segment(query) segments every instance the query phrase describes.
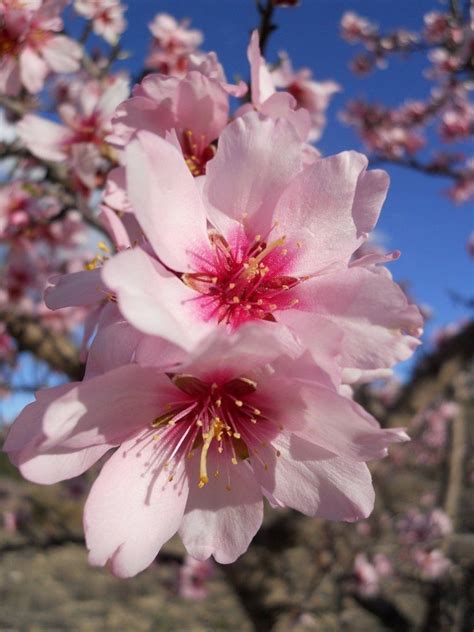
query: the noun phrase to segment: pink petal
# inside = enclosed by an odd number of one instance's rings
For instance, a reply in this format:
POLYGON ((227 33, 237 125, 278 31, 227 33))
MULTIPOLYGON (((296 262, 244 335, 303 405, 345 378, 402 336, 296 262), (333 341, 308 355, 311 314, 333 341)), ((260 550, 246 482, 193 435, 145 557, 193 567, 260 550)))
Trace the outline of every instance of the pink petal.
POLYGON ((206 218, 197 187, 183 157, 172 144, 148 132, 139 132, 136 139, 131 141, 125 150, 128 197, 134 209, 137 219, 159 258, 167 265, 177 271, 184 272, 192 270, 192 254, 205 254, 208 243, 206 218))
POLYGON ((58 35, 49 39, 46 44, 42 46, 41 51, 43 57, 54 72, 63 73, 76 72, 79 68, 79 63, 82 56, 82 49, 80 45, 72 39, 64 36, 58 35))
POLYGON ((101 210, 99 218, 102 224, 105 228, 110 236, 115 246, 119 250, 123 250, 132 246, 130 239, 122 220, 118 217, 117 213, 107 206, 103 205, 100 208, 101 210))
POLYGON ((305 401, 306 409, 302 415, 306 427, 296 430, 298 435, 336 455, 349 458, 356 461, 365 461, 384 457, 387 453, 387 447, 392 443, 404 442, 408 439, 407 435, 399 429, 382 429, 374 418, 356 403, 333 390, 317 384, 308 383, 307 388, 301 390, 301 394, 305 401))
POLYGON ((250 459, 258 481, 276 500, 309 516, 319 516, 333 520, 352 521, 367 517, 373 509, 374 495, 370 473, 365 463, 357 463, 347 459, 330 457, 327 452, 318 447, 299 438, 280 435, 279 439, 272 444, 281 452, 279 457, 269 450, 265 454, 267 469, 256 459, 250 459))
POLYGON ((17 125, 17 130, 21 139, 35 156, 44 160, 59 161, 64 161, 67 157, 65 145, 70 137, 70 132, 67 128, 63 126, 38 116, 27 114, 17 125))
POLYGON ((104 203, 116 211, 125 212, 131 212, 132 210, 126 191, 126 186, 125 167, 116 167, 109 172, 107 177, 105 190, 102 198, 104 203))
POLYGON ((416 337, 422 332, 423 320, 417 307, 410 304, 401 289, 388 277, 360 267, 354 267, 338 273, 319 276, 300 285, 300 306, 329 320, 338 325, 344 332, 344 342, 341 362, 343 367, 366 369, 388 368, 412 355, 413 351, 420 343, 416 337))
POLYGON ((366 171, 367 157, 355 152, 344 152, 335 156, 318 160, 308 166, 297 176, 286 190, 278 203, 275 216, 279 223, 279 231, 301 244, 301 251, 297 270, 299 274, 314 274, 338 262, 347 263, 353 253, 367 237, 367 233, 372 229, 376 222, 388 188, 388 176, 382 170, 366 171))
POLYGON ((130 325, 127 322, 121 321, 100 328, 92 343, 88 356, 85 379, 100 375, 112 369, 131 363, 134 357, 134 353, 140 341, 144 336, 130 325))
POLYGON ((201 561, 213 556, 217 562, 224 564, 231 563, 246 551, 252 539, 260 527, 263 519, 263 504, 262 493, 247 462, 241 462, 236 465, 230 465, 230 490, 226 488, 227 480, 218 458, 214 454, 210 454, 208 460, 209 473, 221 469, 221 475, 218 479, 211 476, 208 484, 201 489, 196 485, 199 478, 197 459, 188 469, 191 484, 195 481, 194 487, 191 487, 184 517, 179 532, 184 545, 191 556, 201 561))
POLYGON ((188 494, 188 486, 183 467, 179 463, 173 481, 169 481, 170 471, 164 469, 159 444, 145 436, 134 439, 121 446, 105 465, 93 486, 86 503, 84 513, 84 526, 90 562, 95 565, 103 566, 110 560, 112 570, 118 577, 130 577, 145 569, 153 562, 161 547, 178 529, 182 519, 188 494))
POLYGON ((114 447, 113 445, 105 444, 104 445, 94 446, 79 450, 63 451, 60 449, 52 449, 46 452, 40 453, 34 450, 26 450, 20 453, 17 465, 21 473, 26 479, 39 484, 54 484, 81 475, 91 467, 110 450, 114 447))
POLYGON ((37 400, 25 407, 10 429, 3 448, 8 454, 11 461, 18 467, 25 478, 31 481, 42 484, 51 484, 80 475, 90 467, 109 450, 113 447, 108 444, 72 451, 52 448, 50 452, 41 452, 41 445, 45 438, 42 426, 42 418, 50 403, 61 396, 70 392, 74 389, 75 384, 67 384, 42 391, 37 394, 37 400))
POLYGON ((280 356, 284 355, 293 358, 298 357, 303 351, 302 347, 288 329, 277 324, 264 321, 254 321, 242 325, 235 333, 230 333, 223 328, 214 329, 194 350, 190 355, 188 361, 183 363, 182 370, 190 374, 199 374, 203 380, 206 376, 219 375, 228 375, 232 377, 246 374, 273 361, 280 356))
POLYGON ((314 381, 327 386, 339 386, 341 379, 341 370, 339 364, 344 335, 344 331, 337 325, 311 312, 305 312, 300 310, 290 309, 277 312, 278 322, 286 325, 311 353, 312 359, 305 355, 285 366, 284 371, 287 376, 314 381))
POLYGON ((242 222, 246 216, 245 225, 253 235, 260 233, 265 236, 273 226, 275 206, 281 194, 302 167, 302 144, 294 127, 283 119, 274 120, 263 117, 259 114, 251 112, 229 124, 219 137, 219 146, 215 157, 208 163, 204 194, 207 199, 209 217, 225 235, 236 222, 242 222))
POLYGON ((42 451, 57 446, 67 450, 78 449, 106 443, 116 444, 126 439, 140 428, 149 426, 169 400, 169 380, 165 375, 158 371, 133 365, 127 365, 111 370, 103 375, 78 383, 66 394, 50 402, 42 416, 42 428, 45 438, 41 445, 42 451))
POLYGON ((8 96, 17 96, 21 89, 20 71, 19 65, 16 59, 5 55, 0 61, 0 92, 5 94, 8 96))
POLYGON ((251 88, 252 102, 257 108, 270 97, 275 93, 275 89, 272 77, 260 52, 259 33, 255 29, 252 33, 249 45, 247 51, 247 55, 251 71, 251 88))
POLYGON ((53 310, 71 306, 77 306, 92 305, 107 298, 108 291, 101 279, 101 269, 97 268, 93 270, 87 270, 61 275, 55 275, 48 280, 49 285, 45 290, 45 302, 48 308, 53 310))
POLYGON ((196 304, 193 300, 197 294, 138 247, 118 254, 105 264, 102 277, 109 288, 116 293, 120 310, 126 319, 139 330, 145 333, 163 337, 187 350, 193 348, 206 333, 212 329, 212 324, 208 324, 198 318, 196 304))
POLYGON ((44 82, 49 72, 49 68, 42 58, 30 47, 26 47, 21 53, 19 58, 21 81, 28 91, 34 94, 40 92, 44 85, 44 82))

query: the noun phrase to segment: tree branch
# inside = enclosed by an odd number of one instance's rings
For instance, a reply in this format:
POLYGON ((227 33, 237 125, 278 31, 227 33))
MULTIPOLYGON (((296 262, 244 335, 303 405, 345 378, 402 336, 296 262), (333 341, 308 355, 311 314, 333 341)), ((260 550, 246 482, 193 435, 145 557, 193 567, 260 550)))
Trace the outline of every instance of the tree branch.
POLYGON ((77 348, 67 336, 52 331, 39 322, 34 316, 1 310, 0 315, 0 321, 4 322, 8 332, 16 341, 19 350, 33 353, 39 359, 44 361, 52 368, 65 374, 72 380, 80 380, 83 376, 84 368, 79 358, 79 353, 77 348))
POLYGON ((260 24, 258 28, 259 32, 261 54, 264 58, 270 35, 278 28, 272 21, 275 8, 272 0, 267 0, 266 5, 264 5, 258 0, 257 1, 257 8, 260 15, 260 24))

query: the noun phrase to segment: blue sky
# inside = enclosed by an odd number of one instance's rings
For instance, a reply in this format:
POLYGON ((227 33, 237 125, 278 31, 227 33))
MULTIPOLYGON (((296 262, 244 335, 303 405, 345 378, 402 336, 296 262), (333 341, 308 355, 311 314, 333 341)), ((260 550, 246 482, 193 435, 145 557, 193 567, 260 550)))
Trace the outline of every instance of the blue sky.
MULTIPOLYGON (((342 85, 344 91, 335 97, 329 112, 327 129, 318 147, 327 155, 346 149, 363 149, 354 133, 338 121, 338 115, 347 100, 359 96, 394 106, 406 98, 426 98, 430 84, 423 80, 422 71, 427 64, 423 54, 406 62, 392 60, 388 70, 376 72, 364 79, 354 77, 347 66, 356 49, 339 38, 339 21, 345 10, 353 10, 377 22, 386 30, 401 26, 415 30, 420 28, 423 14, 437 6, 435 0, 303 0, 299 9, 279 9, 275 18, 280 28, 272 35, 267 55, 268 61, 274 61, 279 50, 286 49, 296 67, 309 66, 317 79, 334 79, 342 85)), ((414 298, 420 303, 429 304, 434 310, 434 317, 427 327, 427 336, 434 327, 467 316, 465 309, 453 303, 448 293, 450 289, 469 296, 474 295, 474 263, 468 257, 465 246, 468 235, 474 228, 473 205, 454 206, 441 192, 449 186, 448 181, 389 166, 392 184, 378 227, 387 249, 400 249, 403 257, 390 267, 396 279, 408 282, 414 298)), ((193 25, 204 32, 205 40, 203 48, 217 52, 229 78, 239 75, 245 79, 248 75, 246 48, 250 31, 256 26, 258 18, 253 0, 130 0, 127 15, 129 25, 123 39, 123 46, 134 54, 130 59, 117 65, 128 69, 134 74, 140 73, 150 40, 147 25, 157 12, 168 12, 179 18, 190 17, 193 25)), ((19 408, 20 399, 8 406, 7 417, 19 408)), ((77 24, 67 23, 70 32, 81 32, 77 24)), ((21 405, 30 398, 21 396, 21 405)), ((400 371, 406 375, 407 366, 400 371)))

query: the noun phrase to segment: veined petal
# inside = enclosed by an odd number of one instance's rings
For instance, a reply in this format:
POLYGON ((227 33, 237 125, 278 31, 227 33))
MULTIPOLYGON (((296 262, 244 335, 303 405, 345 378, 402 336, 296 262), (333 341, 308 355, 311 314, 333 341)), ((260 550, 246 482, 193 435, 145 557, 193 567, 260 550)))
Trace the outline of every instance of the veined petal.
POLYGON ((84 527, 90 562, 94 565, 103 566, 110 561, 113 573, 120 577, 131 577, 148 567, 153 561, 164 543, 176 533, 182 520, 188 494, 188 484, 183 463, 177 463, 174 479, 170 481, 170 472, 164 466, 159 444, 146 434, 137 437, 122 445, 104 466, 87 499, 84 512, 84 527))
POLYGON ((205 256, 209 246, 205 211, 196 185, 182 155, 174 146, 158 136, 142 130, 128 145, 125 151, 127 190, 129 199, 139 223, 159 258, 169 267, 179 272, 192 271, 194 256, 205 256))
MULTIPOLYGON (((231 563, 246 551, 253 537, 260 527, 263 517, 263 499, 261 490, 248 463, 242 461, 236 465, 227 464, 227 468, 231 468, 229 483, 226 478, 226 470, 222 468, 218 454, 209 454, 208 465, 210 472, 220 471, 219 478, 212 476, 208 484, 201 488, 191 488, 185 514, 179 532, 188 553, 197 560, 205 560, 212 555, 218 563, 231 563)), ((195 458, 195 462, 188 466, 190 481, 199 481, 195 458)))

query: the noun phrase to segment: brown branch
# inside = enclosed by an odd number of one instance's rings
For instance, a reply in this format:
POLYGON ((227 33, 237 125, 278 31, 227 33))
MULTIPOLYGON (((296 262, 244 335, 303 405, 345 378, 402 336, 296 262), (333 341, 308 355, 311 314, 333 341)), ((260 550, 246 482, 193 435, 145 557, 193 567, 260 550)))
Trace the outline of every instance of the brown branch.
POLYGON ((380 164, 392 164, 417 171, 429 175, 446 177, 456 181, 462 179, 463 175, 461 171, 451 168, 452 167, 433 164, 425 164, 414 158, 398 158, 379 155, 373 155, 375 156, 369 157, 371 165, 374 166, 380 164))
POLYGON ((34 316, 1 310, 0 315, 0 321, 4 322, 8 332, 16 341, 19 351, 29 352, 39 359, 44 361, 52 368, 65 374, 72 380, 78 380, 82 379, 84 369, 79 357, 78 349, 67 336, 52 331, 46 327, 34 316))
POLYGON ((257 1, 257 9, 260 15, 260 24, 258 28, 259 32, 261 54, 264 58, 270 35, 279 27, 272 22, 275 6, 272 0, 267 0, 266 5, 264 5, 258 0, 257 1))

